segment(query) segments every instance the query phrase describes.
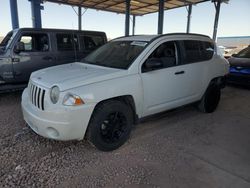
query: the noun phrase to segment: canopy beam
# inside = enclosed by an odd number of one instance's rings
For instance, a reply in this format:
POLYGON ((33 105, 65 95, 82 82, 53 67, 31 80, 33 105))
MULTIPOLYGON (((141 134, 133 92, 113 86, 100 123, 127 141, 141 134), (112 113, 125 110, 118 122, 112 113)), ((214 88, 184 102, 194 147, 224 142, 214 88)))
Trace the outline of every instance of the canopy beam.
POLYGON ((17 0, 10 0, 10 8, 11 14, 12 28, 15 29, 19 28, 19 22, 18 13, 17 0))
POLYGON ((215 15, 214 25, 213 36, 213 40, 216 41, 217 35, 218 25, 220 12, 221 2, 221 0, 217 0, 217 2, 214 2, 216 12, 215 15))
POLYGON ((42 28, 41 12, 41 9, 43 9, 43 6, 41 6, 42 1, 40 0, 29 0, 31 3, 32 20, 33 29, 34 28, 42 28))
POLYGON ((187 24, 186 33, 190 33, 190 29, 191 19, 192 10, 192 6, 191 3, 188 7, 188 11, 187 24))
POLYGON ((158 34, 162 34, 163 33, 163 29, 164 15, 164 0, 159 0, 159 4, 158 17, 158 34))

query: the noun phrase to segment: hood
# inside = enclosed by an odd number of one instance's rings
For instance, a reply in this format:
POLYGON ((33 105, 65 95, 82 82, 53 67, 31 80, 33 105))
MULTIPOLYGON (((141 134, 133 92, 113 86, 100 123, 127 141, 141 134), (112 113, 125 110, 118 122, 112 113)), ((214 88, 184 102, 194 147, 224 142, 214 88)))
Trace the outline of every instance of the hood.
POLYGON ((250 67, 250 58, 242 58, 232 57, 228 59, 228 60, 230 64, 230 66, 237 66, 246 67, 250 67))
POLYGON ((69 63, 71 64, 66 64, 52 67, 44 69, 34 72, 31 76, 31 80, 39 85, 43 86, 47 88, 51 88, 52 86, 57 85, 60 89, 60 91, 62 91, 73 88, 98 82, 102 81, 116 77, 120 77, 125 75, 127 74, 127 70, 116 69, 99 66, 81 63, 69 63))

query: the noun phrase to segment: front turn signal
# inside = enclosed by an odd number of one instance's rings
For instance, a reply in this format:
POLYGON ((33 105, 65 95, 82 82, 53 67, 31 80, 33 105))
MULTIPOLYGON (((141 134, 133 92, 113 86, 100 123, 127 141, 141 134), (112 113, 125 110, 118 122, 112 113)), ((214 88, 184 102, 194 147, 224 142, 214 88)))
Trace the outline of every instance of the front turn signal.
POLYGON ((84 103, 84 102, 79 96, 72 94, 68 94, 64 97, 63 101, 63 105, 70 106, 74 106, 83 105, 84 103))

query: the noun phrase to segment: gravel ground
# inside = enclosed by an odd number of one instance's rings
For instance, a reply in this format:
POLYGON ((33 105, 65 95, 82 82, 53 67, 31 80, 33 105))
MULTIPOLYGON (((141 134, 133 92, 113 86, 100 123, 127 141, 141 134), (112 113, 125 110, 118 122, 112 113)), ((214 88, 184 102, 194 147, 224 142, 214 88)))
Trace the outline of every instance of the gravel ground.
POLYGON ((224 187, 229 188, 250 187, 250 99, 250 89, 228 87, 223 90, 221 103, 217 111, 211 114, 204 114, 199 112, 191 106, 184 107, 170 112, 164 113, 148 118, 138 125, 132 133, 130 140, 118 150, 106 153, 98 151, 85 141, 63 142, 48 140, 37 135, 28 128, 22 118, 20 103, 21 93, 5 94, 0 94, 0 125, 1 129, 0 142, 0 187, 172 187, 188 187, 192 188, 201 187, 224 187))

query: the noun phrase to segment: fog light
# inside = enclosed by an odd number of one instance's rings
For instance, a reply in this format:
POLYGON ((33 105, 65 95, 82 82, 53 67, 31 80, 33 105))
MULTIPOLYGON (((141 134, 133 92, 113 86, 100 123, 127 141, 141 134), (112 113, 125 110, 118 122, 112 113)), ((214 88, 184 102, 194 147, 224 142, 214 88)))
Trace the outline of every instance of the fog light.
POLYGON ((45 130, 47 130, 47 133, 48 137, 53 138, 57 138, 59 136, 59 132, 55 129, 51 127, 49 127, 45 130))

